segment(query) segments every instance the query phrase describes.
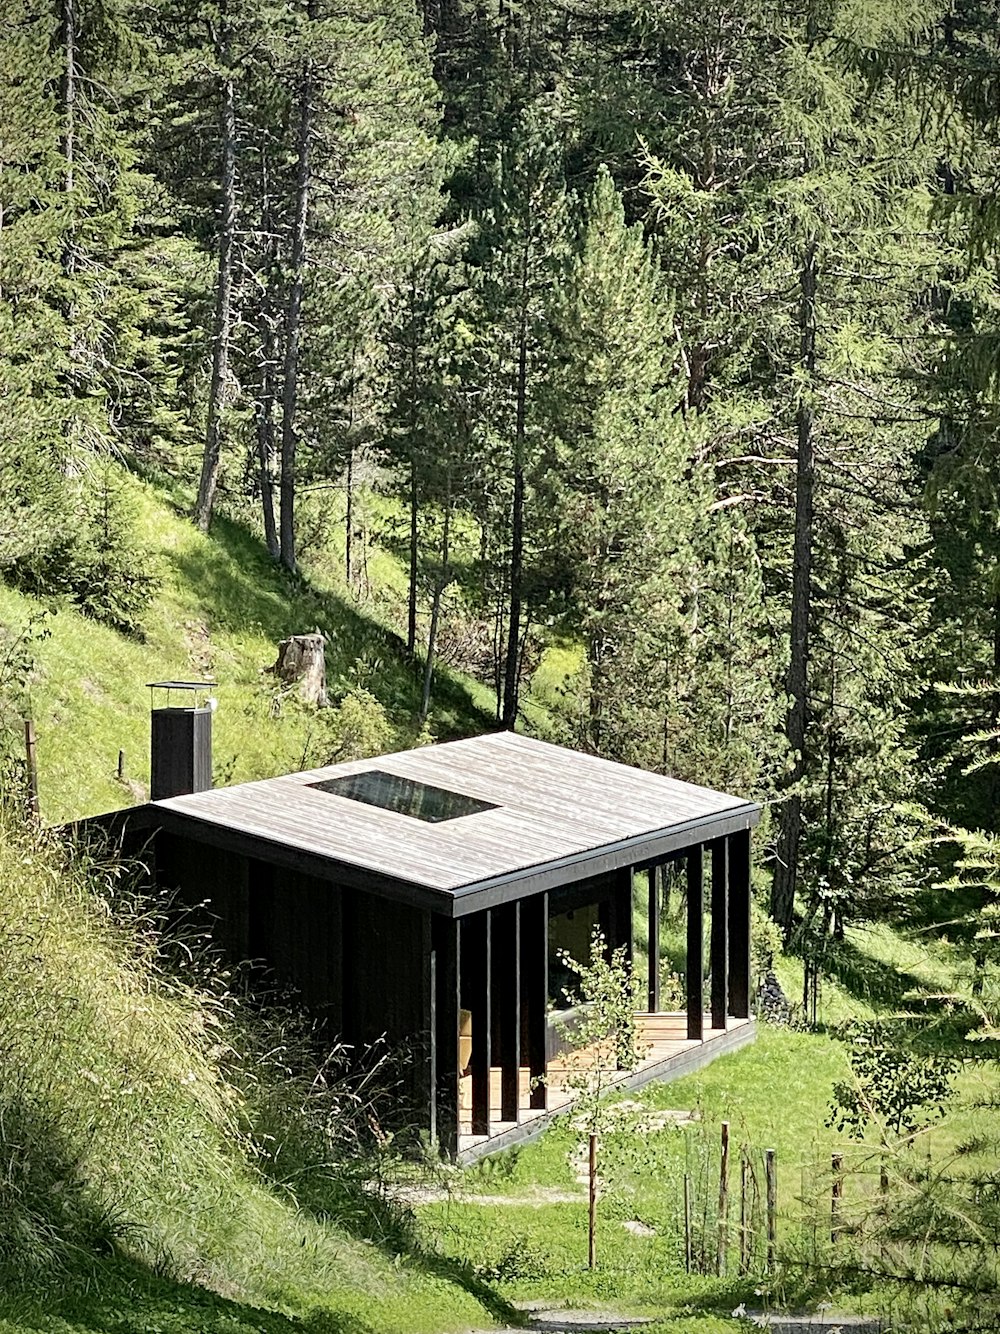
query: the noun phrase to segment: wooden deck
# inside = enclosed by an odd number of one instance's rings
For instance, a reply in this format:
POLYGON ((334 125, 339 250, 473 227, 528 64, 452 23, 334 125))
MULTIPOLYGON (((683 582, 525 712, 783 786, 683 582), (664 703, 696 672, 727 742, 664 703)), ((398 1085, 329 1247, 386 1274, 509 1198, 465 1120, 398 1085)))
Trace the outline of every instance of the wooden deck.
MULTIPOLYGON (((682 1013, 640 1014, 640 1043, 648 1048, 646 1057, 634 1072, 612 1076, 610 1087, 620 1090, 636 1088, 655 1080, 673 1080, 752 1041, 755 1033, 755 1023, 753 1019, 730 1018, 726 1029, 705 1029, 705 1038, 701 1041, 686 1039, 686 1015, 682 1013)), ((460 1129, 458 1149, 459 1161, 465 1163, 534 1138, 542 1133, 552 1118, 571 1110, 573 1093, 565 1087, 566 1066, 557 1059, 548 1063, 548 1109, 529 1109, 529 1072, 522 1067, 520 1074, 519 1121, 501 1122, 500 1069, 491 1068, 490 1136, 472 1136, 471 1131, 471 1075, 460 1079, 460 1129)))

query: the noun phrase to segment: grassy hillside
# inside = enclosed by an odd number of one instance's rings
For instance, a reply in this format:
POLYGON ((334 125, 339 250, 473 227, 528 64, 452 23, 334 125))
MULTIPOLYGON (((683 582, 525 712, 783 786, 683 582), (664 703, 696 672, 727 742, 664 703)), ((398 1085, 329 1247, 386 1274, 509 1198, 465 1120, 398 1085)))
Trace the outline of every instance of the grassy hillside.
MULTIPOLYGON (((309 1087, 284 1086, 272 1052, 287 1051, 288 1036, 246 1018, 209 968, 209 988, 183 983, 162 967, 155 921, 137 916, 118 875, 68 860, 58 845, 24 836, 8 823, 0 832, 0 1052, 0 1331, 162 1330, 375 1333, 463 1328, 490 1323, 490 1296, 467 1272, 417 1242, 403 1214, 365 1193, 358 1163, 338 1168, 324 1134, 324 1109, 309 1109, 309 1087), (295 1136, 296 1177, 288 1179, 295 1136)), ((11 638, 25 632, 32 663, 27 703, 36 725, 43 820, 49 825, 144 800, 148 792, 149 680, 210 678, 218 682, 214 758, 216 782, 238 781, 415 742, 421 678, 395 634, 342 590, 289 577, 269 560, 259 541, 239 524, 220 517, 206 538, 186 518, 189 497, 122 476, 158 586, 134 638, 87 618, 66 603, 47 603, 0 584, 0 624, 11 638), (283 695, 269 672, 280 638, 317 627, 327 635, 328 684, 338 707, 316 712, 283 695), (115 772, 124 750, 124 782, 115 772)), ((439 672, 431 721, 435 736, 481 731, 489 718, 477 711, 466 685, 439 672)))
MULTIPOLYGON (((946 1329, 955 1294, 937 1283, 954 1272, 952 1251, 930 1239, 956 1233, 963 1181, 992 1180, 996 1162, 995 1106, 1000 1092, 994 1054, 966 1038, 975 1008, 965 961, 944 943, 880 926, 851 930, 823 983, 817 1030, 762 1025, 755 1043, 675 1083, 650 1085, 622 1098, 602 1141, 597 1270, 587 1270, 587 1207, 584 1138, 570 1117, 559 1119, 541 1140, 469 1168, 447 1196, 425 1199, 417 1208, 426 1232, 514 1299, 539 1298, 562 1305, 621 1309, 656 1316, 650 1334, 713 1334, 733 1326, 730 1314, 736 1307, 813 1309, 822 1301, 842 1310, 893 1313, 893 1328, 946 1329), (830 1124, 836 1084, 854 1087, 846 1022, 873 1019, 909 1030, 919 1044, 953 1059, 952 1093, 911 1142, 871 1129, 860 1140, 830 1124), (731 1126, 729 1254, 726 1276, 714 1276, 721 1121, 731 1126), (773 1275, 764 1278, 762 1198, 766 1149, 777 1151, 778 1263, 773 1275), (749 1275, 738 1273, 740 1154, 748 1151, 754 1261, 749 1275), (832 1155, 840 1154, 846 1173, 841 1210, 845 1233, 835 1248, 830 1239, 832 1155), (683 1221, 684 1174, 690 1179, 696 1269, 701 1255, 709 1272, 685 1273, 683 1221), (904 1210, 917 1238, 927 1203, 939 1199, 941 1215, 918 1246, 891 1232, 904 1210), (877 1279, 878 1267, 902 1276, 919 1272, 914 1256, 931 1280, 927 1288, 877 1279), (882 1171, 886 1171, 890 1205, 880 1195, 882 1171)), ((972 1242, 969 1277, 989 1284, 997 1277, 990 1231, 980 1252, 972 1242)), ((801 963, 779 957, 776 970, 793 1001, 801 986, 801 963)), ((995 986, 980 999, 988 1011, 1000 1002, 995 986)))
MULTIPOLYGON (((297 1127, 308 1096, 301 1088, 268 1090, 276 1071, 257 1068, 255 1052, 280 1048, 283 1037, 239 1030, 225 991, 180 983, 161 967, 155 932, 133 911, 113 874, 95 892, 88 868, 68 865, 59 850, 5 833, 0 840, 0 1144, 0 1334, 161 1331, 165 1334, 390 1334, 486 1326, 510 1298, 654 1311, 664 1334, 718 1334, 735 1306, 810 1299, 879 1306, 886 1296, 874 1283, 859 1295, 833 1276, 797 1265, 818 1233, 809 1211, 826 1201, 831 1153, 846 1152, 856 1166, 844 1206, 859 1216, 871 1207, 871 1155, 828 1125, 834 1085, 849 1078, 849 1049, 836 1030, 848 1020, 890 1018, 960 1062, 948 1115, 919 1141, 927 1172, 992 1172, 995 1068, 964 1061, 974 1008, 996 1013, 1000 998, 990 987, 974 1001, 967 962, 946 943, 881 926, 852 931, 830 953, 814 1031, 764 1028, 754 1045, 685 1080, 642 1090, 605 1143, 599 1269, 586 1271, 586 1208, 574 1125, 563 1119, 539 1142, 429 1187, 413 1218, 359 1186, 358 1173, 325 1162, 322 1143, 274 1170, 275 1127, 297 1127), (702 1245, 711 1247, 719 1126, 724 1118, 759 1170, 764 1149, 777 1150, 784 1263, 774 1280, 685 1274, 679 1226, 684 1173, 692 1179, 702 1245)), ((187 520, 188 497, 127 477, 159 584, 138 637, 129 638, 64 606, 48 606, 0 584, 0 627, 34 627, 29 704, 37 728, 43 816, 50 824, 144 800, 148 786, 149 680, 205 676, 216 680, 215 781, 237 781, 416 742, 421 675, 394 630, 405 584, 390 545, 371 554, 373 591, 362 603, 340 586, 329 562, 317 562, 312 584, 279 570, 250 531, 222 517, 205 538, 187 520), (328 678, 337 707, 317 713, 280 694, 269 668, 281 637, 317 627, 328 636, 328 678), (125 751, 125 781, 115 777, 119 750, 125 751)), ((437 678, 430 730, 440 738, 477 732, 492 722, 485 688, 443 671, 437 678)), ((566 647, 548 650, 526 699, 533 725, 557 738, 561 691, 579 665, 566 647)), ((775 969, 793 1003, 801 989, 801 963, 779 956, 775 969)), ((683 933, 667 924, 666 956, 683 968, 683 933)), ((389 1161, 369 1164, 375 1178, 401 1169, 389 1161)), ((306 1141, 322 1120, 304 1118, 306 1141)))
MULTIPOLYGON (((145 798, 148 785, 150 695, 145 683, 160 679, 215 679, 220 706, 215 718, 214 760, 217 782, 263 777, 336 758, 339 746, 364 748, 366 736, 338 733, 336 716, 317 718, 279 697, 268 669, 274 662, 279 639, 318 627, 328 636, 327 664, 330 686, 338 697, 351 690, 371 692, 383 710, 361 711, 360 728, 369 728, 374 749, 412 744, 420 698, 420 671, 407 661, 400 639, 340 589, 307 584, 277 568, 255 536, 233 521, 218 517, 209 538, 199 534, 187 518, 187 497, 126 476, 125 483, 139 509, 141 539, 160 585, 144 617, 142 640, 127 637, 66 607, 51 606, 0 584, 0 625, 22 629, 33 620, 42 633, 32 649, 37 668, 29 693, 37 731, 43 816, 50 823, 117 808, 145 798), (125 750, 126 784, 117 782, 118 750, 125 750)), ((449 737, 482 730, 491 719, 473 699, 476 688, 443 672, 437 676, 430 727, 436 736, 449 737)))
POLYGON ((60 1330, 336 1331, 340 1334, 406 1334, 487 1324, 489 1297, 466 1271, 415 1241, 404 1213, 389 1208, 358 1179, 366 1164, 344 1163, 335 1152, 338 1107, 315 1103, 307 1082, 291 1080, 282 1068, 294 1030, 264 1026, 248 1044, 248 1020, 205 958, 190 981, 166 964, 162 942, 148 908, 130 895, 117 870, 73 857, 56 841, 15 828, 6 818, 0 820, 0 882, 4 887, 0 945, 0 1330, 60 1330))

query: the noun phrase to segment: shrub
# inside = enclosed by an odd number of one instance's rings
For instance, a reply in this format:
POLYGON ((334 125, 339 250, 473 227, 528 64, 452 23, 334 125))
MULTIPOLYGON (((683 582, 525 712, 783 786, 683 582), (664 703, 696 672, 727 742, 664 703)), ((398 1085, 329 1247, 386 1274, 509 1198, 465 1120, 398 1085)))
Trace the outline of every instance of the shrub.
POLYGON ((319 708, 304 704, 293 696, 281 702, 282 710, 298 710, 307 717, 308 730, 299 763, 301 768, 316 767, 383 754, 399 748, 405 741, 391 720, 385 707, 373 693, 361 686, 356 686, 346 692, 340 702, 327 708, 319 708))
POLYGON ((26 794, 26 768, 22 727, 24 718, 30 715, 28 687, 35 669, 33 646, 49 634, 45 624, 45 612, 31 618, 24 624, 7 624, 0 622, 0 803, 24 811, 26 794))
POLYGON ((107 464, 80 483, 65 523, 47 542, 7 568, 6 577, 23 591, 38 597, 66 598, 86 615, 127 634, 140 634, 144 610, 157 583, 139 541, 135 512, 115 465, 107 464))
POLYGON ((855 1021, 844 1026, 840 1035, 851 1044, 850 1058, 852 1082, 835 1082, 828 1124, 861 1137, 869 1125, 879 1125, 896 1135, 908 1135, 944 1114, 944 1104, 950 1095, 958 1064, 955 1060, 915 1053, 902 1047, 883 1023, 855 1021))

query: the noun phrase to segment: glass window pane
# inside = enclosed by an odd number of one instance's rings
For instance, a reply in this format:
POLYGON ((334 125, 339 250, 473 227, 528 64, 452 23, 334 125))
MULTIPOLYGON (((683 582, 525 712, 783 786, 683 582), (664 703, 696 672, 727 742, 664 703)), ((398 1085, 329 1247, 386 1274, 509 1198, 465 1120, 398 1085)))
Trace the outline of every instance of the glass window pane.
POLYGON ((440 822, 496 808, 494 804, 378 770, 369 770, 363 772, 309 784, 316 789, 430 822, 440 822))

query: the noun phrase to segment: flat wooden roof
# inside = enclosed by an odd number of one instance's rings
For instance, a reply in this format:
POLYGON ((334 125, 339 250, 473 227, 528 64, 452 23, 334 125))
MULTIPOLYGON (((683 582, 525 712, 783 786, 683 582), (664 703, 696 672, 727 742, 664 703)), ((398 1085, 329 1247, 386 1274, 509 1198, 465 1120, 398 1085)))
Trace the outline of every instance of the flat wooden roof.
POLYGON ((745 800, 506 731, 150 803, 151 823, 198 838, 191 821, 199 823, 207 841, 300 867, 312 873, 457 915, 628 865, 634 865, 755 824, 761 808, 745 800), (433 823, 311 787, 317 782, 374 769, 491 803, 492 809, 433 823))

